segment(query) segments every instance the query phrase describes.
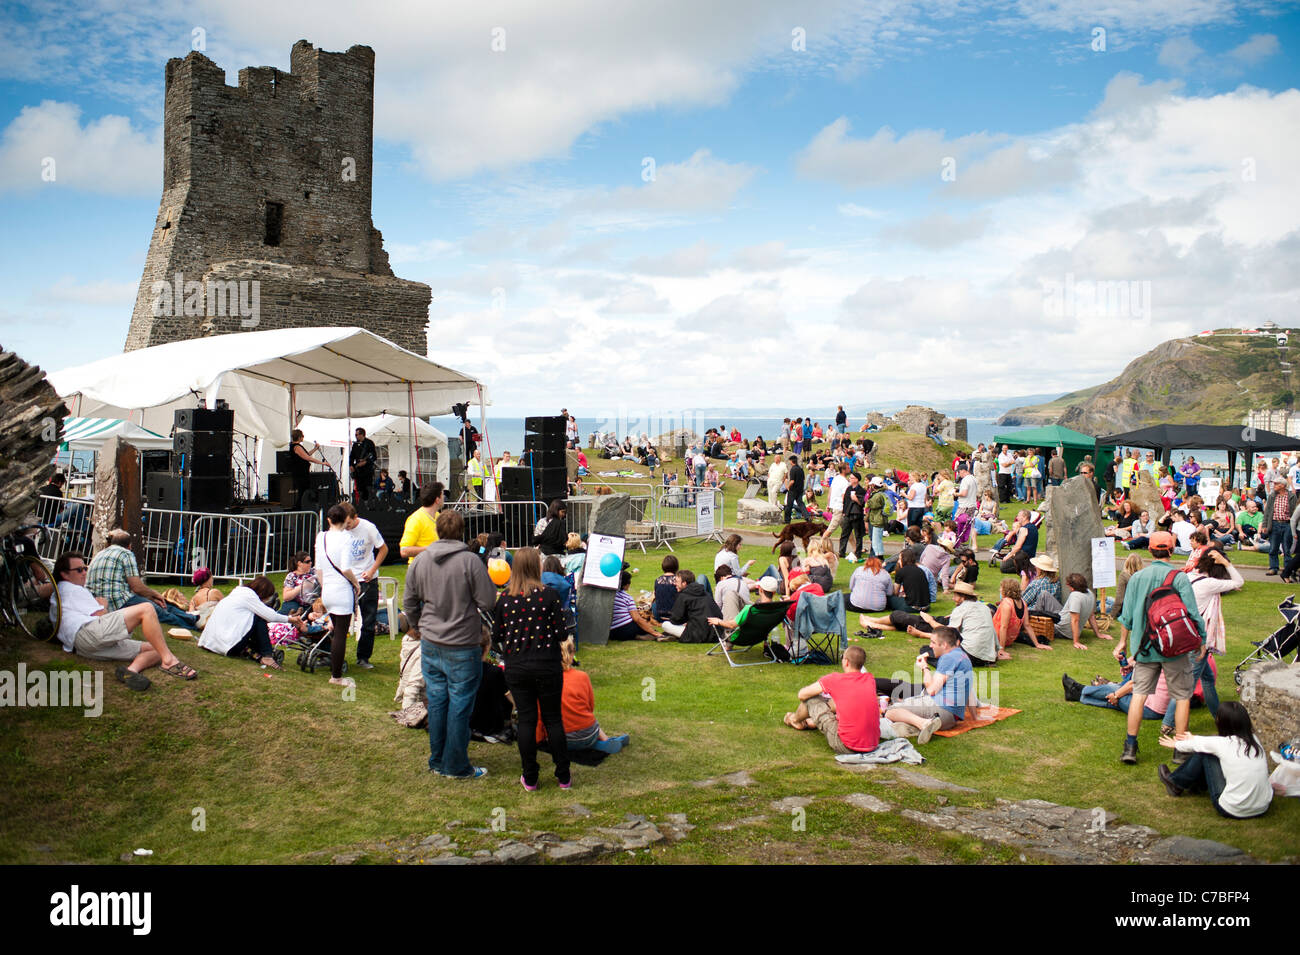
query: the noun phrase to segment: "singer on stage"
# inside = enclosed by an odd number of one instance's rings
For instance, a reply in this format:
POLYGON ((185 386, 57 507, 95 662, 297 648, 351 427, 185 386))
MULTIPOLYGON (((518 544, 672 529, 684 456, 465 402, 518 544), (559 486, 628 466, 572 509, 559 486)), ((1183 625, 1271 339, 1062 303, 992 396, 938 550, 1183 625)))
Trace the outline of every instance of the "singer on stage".
MULTIPOLYGON (((300 510, 303 496, 308 487, 310 468, 312 464, 319 464, 323 466, 328 466, 324 460, 316 458, 307 453, 302 443, 304 438, 303 432, 295 428, 291 433, 292 471, 293 482, 295 497, 294 510, 300 510)), ((315 445, 313 450, 318 450, 319 446, 315 445)))
POLYGON ((377 450, 373 441, 367 438, 364 428, 357 428, 355 432, 355 441, 351 448, 349 460, 353 481, 353 500, 368 501, 373 491, 375 472, 375 465, 377 461, 377 450))

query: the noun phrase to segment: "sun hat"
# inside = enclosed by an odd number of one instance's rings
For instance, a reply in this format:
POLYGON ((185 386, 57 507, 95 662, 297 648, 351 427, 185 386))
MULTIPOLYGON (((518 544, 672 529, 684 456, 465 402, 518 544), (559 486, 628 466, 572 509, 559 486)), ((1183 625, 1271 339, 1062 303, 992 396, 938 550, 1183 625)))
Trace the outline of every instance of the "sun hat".
POLYGON ((1057 573, 1058 569, 1055 560, 1049 555, 1037 555, 1029 561, 1033 566, 1046 573, 1057 573))
POLYGON ((978 593, 972 585, 964 581, 960 581, 953 585, 952 589, 955 593, 959 593, 965 596, 977 597, 978 593))

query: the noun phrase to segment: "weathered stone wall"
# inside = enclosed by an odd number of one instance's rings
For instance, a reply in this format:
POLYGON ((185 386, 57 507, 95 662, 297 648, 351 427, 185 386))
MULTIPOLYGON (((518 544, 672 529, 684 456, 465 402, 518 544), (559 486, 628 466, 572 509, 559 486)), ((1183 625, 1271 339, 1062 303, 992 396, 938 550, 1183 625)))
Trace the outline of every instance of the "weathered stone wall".
POLYGON ((281 327, 352 325, 366 327, 421 355, 427 353, 426 326, 431 293, 428 286, 394 277, 371 217, 374 50, 356 45, 344 53, 327 53, 300 39, 292 48, 290 73, 262 66, 240 70, 238 87, 225 86, 224 71, 200 52, 169 61, 166 68, 163 193, 126 343, 127 350, 208 334, 281 327), (184 315, 183 302, 165 302, 164 315, 155 317, 155 282, 172 284, 178 272, 186 282, 202 282, 211 277, 261 279, 258 325, 252 326, 238 316, 184 315), (279 245, 267 243, 268 203, 283 208, 279 245))
POLYGON ((1300 667, 1288 663, 1271 662, 1255 664, 1245 671, 1240 693, 1240 697, 1248 712, 1257 737, 1268 751, 1276 751, 1281 744, 1300 735, 1300 667))

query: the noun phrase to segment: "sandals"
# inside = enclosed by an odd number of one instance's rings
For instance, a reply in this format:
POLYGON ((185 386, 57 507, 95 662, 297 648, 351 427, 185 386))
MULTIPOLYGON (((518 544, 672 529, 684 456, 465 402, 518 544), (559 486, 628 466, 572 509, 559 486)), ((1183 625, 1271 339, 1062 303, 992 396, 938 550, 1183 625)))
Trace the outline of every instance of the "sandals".
POLYGON ((170 675, 189 681, 196 679, 198 675, 197 671, 192 667, 178 660, 175 664, 167 667, 160 666, 161 671, 170 675))
POLYGON ((128 669, 125 665, 120 665, 116 668, 115 675, 118 680, 126 685, 129 689, 137 691, 146 691, 151 685, 151 681, 142 674, 128 669))
POLYGON ((263 666, 273 670, 283 670, 283 666, 279 663, 271 656, 260 657, 259 663, 263 666))

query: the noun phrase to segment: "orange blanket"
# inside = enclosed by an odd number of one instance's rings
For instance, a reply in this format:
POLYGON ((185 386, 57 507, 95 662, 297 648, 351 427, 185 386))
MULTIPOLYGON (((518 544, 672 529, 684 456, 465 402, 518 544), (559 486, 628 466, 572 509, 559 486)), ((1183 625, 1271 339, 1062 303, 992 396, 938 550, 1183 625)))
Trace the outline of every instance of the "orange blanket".
POLYGON ((977 711, 977 718, 973 719, 967 718, 949 730, 939 730, 934 734, 938 736, 949 737, 957 736, 968 731, 988 726, 1021 712, 1020 710, 1002 707, 994 711, 992 707, 984 707, 977 711))

